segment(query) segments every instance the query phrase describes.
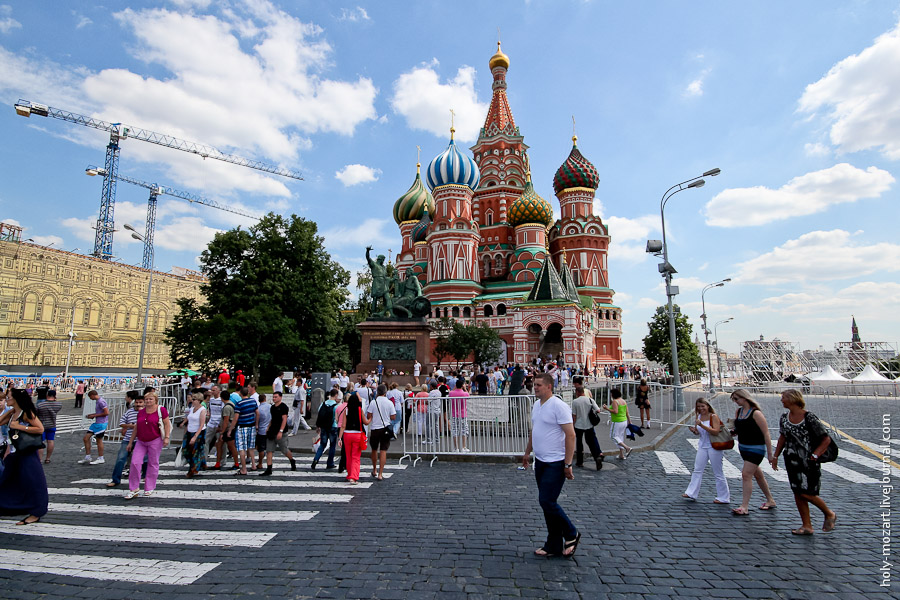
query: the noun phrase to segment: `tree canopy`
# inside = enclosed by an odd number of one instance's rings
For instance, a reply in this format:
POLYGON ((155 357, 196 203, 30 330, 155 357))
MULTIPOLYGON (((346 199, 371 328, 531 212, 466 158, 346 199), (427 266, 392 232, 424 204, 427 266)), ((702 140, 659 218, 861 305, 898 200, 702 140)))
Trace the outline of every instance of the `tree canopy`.
MULTIPOLYGON (((649 333, 643 339, 643 350, 647 359, 666 365, 672 370, 672 357, 667 310, 667 306, 661 306, 656 309, 653 319, 648 323, 649 333)), ((692 327, 687 316, 682 314, 676 304, 675 308, 676 340, 678 352, 679 371, 683 373, 698 373, 703 369, 704 364, 697 347, 691 339, 692 327)))
POLYGON ((217 234, 201 255, 200 268, 209 281, 201 287, 204 303, 179 302, 180 312, 165 333, 174 367, 191 361, 202 364, 224 363, 244 368, 258 380, 260 373, 295 367, 322 370, 349 365, 350 357, 343 341, 349 321, 341 312, 348 296, 349 273, 327 253, 315 223, 293 215, 288 219, 271 213, 248 229, 240 228, 217 234))

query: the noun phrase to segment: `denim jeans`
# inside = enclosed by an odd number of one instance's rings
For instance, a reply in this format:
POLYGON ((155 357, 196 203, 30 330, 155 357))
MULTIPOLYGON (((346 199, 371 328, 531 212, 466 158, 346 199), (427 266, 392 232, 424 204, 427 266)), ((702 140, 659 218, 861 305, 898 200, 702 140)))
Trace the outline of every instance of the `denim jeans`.
POLYGON ((550 554, 563 554, 564 540, 573 540, 577 534, 577 530, 557 501, 565 480, 564 460, 546 463, 535 459, 534 470, 539 492, 539 502, 544 514, 548 533, 543 549, 550 554))
POLYGON ((128 460, 130 454, 128 450, 128 442, 123 440, 120 445, 112 475, 112 482, 116 484, 121 483, 122 472, 128 460))
POLYGON ((322 430, 320 433, 320 442, 315 454, 314 463, 318 463, 324 452, 326 444, 330 443, 330 444, 326 466, 330 467, 334 465, 334 458, 335 454, 337 437, 339 430, 332 427, 330 431, 326 431, 322 430))
POLYGON ((583 444, 582 437, 586 438, 587 444, 594 459, 598 459, 602 453, 594 429, 581 429, 575 428, 576 440, 575 463, 580 466, 583 465, 583 444))

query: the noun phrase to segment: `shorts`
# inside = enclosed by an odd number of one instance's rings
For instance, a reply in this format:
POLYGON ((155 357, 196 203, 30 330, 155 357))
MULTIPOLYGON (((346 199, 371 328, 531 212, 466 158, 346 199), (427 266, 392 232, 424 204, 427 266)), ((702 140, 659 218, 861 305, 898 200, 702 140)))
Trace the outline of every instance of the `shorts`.
POLYGON ((221 433, 222 437, 222 441, 226 443, 229 442, 235 441, 235 431, 232 431, 230 435, 228 429, 227 429, 221 433))
POLYGON ((371 431, 369 439, 370 448, 373 452, 378 450, 387 451, 389 448, 391 440, 389 434, 390 428, 383 428, 377 429, 371 431))
POLYGON ((265 452, 267 449, 267 440, 265 434, 259 434, 257 431, 256 442, 256 450, 259 452, 265 452))
POLYGON ((469 436, 469 428, 467 419, 464 417, 450 417, 450 431, 452 437, 469 436))
POLYGON ((236 446, 238 451, 247 451, 256 447, 256 427, 251 425, 244 427, 238 426, 235 430, 235 434, 236 446))
POLYGON ((265 451, 274 453, 276 449, 286 455, 288 452, 288 436, 283 432, 281 440, 273 439, 265 439, 265 451))
POLYGON ((42 441, 51 441, 55 440, 56 428, 45 428, 42 437, 42 441))
POLYGON ((757 465, 761 464, 766 452, 766 449, 764 445, 756 446, 751 446, 740 444, 738 444, 739 448, 739 452, 744 461, 757 465))
POLYGON ((103 438, 107 429, 108 425, 99 423, 94 423, 89 426, 89 431, 97 438, 103 438))

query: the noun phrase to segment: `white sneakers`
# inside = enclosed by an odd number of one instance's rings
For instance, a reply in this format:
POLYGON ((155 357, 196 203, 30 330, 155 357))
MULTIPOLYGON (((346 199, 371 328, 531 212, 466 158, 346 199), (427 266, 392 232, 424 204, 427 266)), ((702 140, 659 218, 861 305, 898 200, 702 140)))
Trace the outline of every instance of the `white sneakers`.
POLYGON ((77 461, 77 464, 91 464, 92 460, 91 456, 86 456, 84 459, 77 461))
POLYGON ((96 459, 89 462, 92 465, 105 464, 105 458, 101 456, 96 459))

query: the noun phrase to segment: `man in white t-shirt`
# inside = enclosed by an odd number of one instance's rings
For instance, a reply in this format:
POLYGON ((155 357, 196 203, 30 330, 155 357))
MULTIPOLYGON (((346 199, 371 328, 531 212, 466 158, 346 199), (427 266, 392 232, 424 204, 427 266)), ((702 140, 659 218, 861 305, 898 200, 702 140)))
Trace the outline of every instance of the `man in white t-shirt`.
POLYGON ((183 374, 180 381, 180 385, 182 393, 182 401, 187 405, 187 396, 188 390, 192 382, 190 377, 186 374, 183 374))
POLYGON ((399 388, 398 384, 395 382, 391 384, 391 388, 386 392, 386 397, 392 401, 394 405, 396 413, 396 418, 392 424, 393 429, 396 436, 399 436, 399 432, 403 413, 403 395, 399 388))
POLYGON ((369 403, 366 412, 371 420, 369 444, 371 448, 372 476, 383 481, 383 472, 386 461, 386 453, 389 447, 391 439, 388 432, 392 429, 391 423, 396 414, 394 403, 386 397, 387 389, 384 384, 379 384, 377 388, 377 397, 369 403), (376 465, 378 470, 376 476, 376 465))
POLYGON ((417 387, 421 384, 419 379, 421 372, 421 364, 416 358, 413 368, 413 373, 415 386, 417 387))
POLYGON ((537 397, 532 410, 532 430, 522 458, 522 465, 527 469, 529 465, 529 456, 533 449, 535 457, 535 475, 539 491, 539 502, 544 514, 548 533, 545 544, 533 552, 538 556, 573 556, 581 536, 557 501, 565 480, 574 478, 572 461, 575 447, 575 433, 571 410, 568 405, 553 393, 553 376, 547 373, 538 373, 534 380, 534 392, 537 397))
POLYGON ((277 392, 283 394, 284 388, 284 383, 282 379, 283 372, 279 372, 273 382, 273 393, 277 392))

